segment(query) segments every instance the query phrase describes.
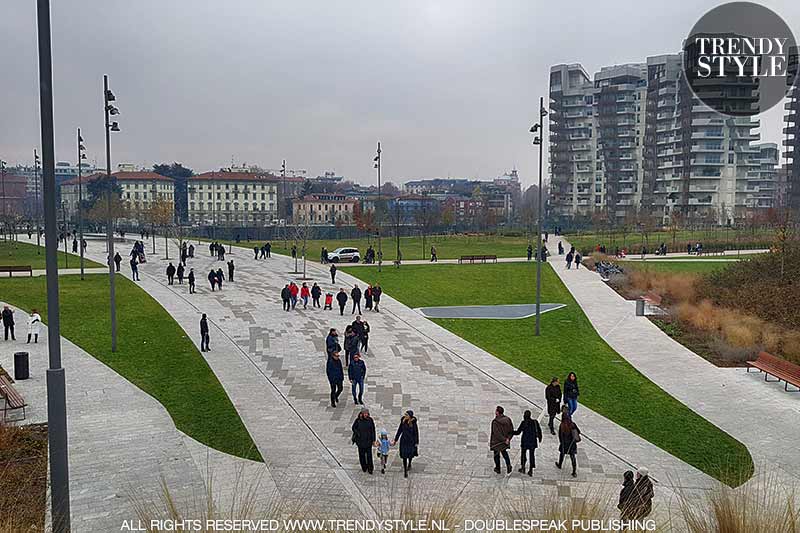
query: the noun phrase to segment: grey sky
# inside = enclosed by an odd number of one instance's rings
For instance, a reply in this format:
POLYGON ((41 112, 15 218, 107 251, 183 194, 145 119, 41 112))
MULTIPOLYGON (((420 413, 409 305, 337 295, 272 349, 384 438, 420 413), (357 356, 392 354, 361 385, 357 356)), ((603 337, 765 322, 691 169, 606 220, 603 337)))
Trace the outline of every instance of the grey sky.
MULTIPOLYGON (((362 183, 373 181, 372 156, 378 139, 384 148, 384 176, 390 180, 440 176, 492 177, 516 165, 526 185, 534 181, 536 158, 527 130, 536 116, 539 96, 546 95, 549 66, 580 61, 591 74, 603 65, 644 60, 649 55, 679 51, 682 39, 707 9, 725 2, 678 0, 652 2, 621 0, 567 2, 534 0, 488 2, 484 0, 356 1, 317 1, 215 0, 53 0, 52 12, 57 160, 75 161, 74 128, 82 126, 90 158, 104 164, 102 114, 102 74, 108 73, 119 103, 121 133, 112 136, 113 164, 180 161, 200 172, 237 162, 277 168, 285 157, 290 168, 306 168, 312 176, 330 168, 362 183)), ((0 69, 3 90, 0 99, 0 157, 14 163, 28 163, 40 141, 35 10, 35 0, 7 0, 0 9, 0 69)), ((762 1, 782 16, 797 34, 800 27, 800 1, 762 1)), ((762 114, 762 139, 780 142, 782 109, 762 114)))

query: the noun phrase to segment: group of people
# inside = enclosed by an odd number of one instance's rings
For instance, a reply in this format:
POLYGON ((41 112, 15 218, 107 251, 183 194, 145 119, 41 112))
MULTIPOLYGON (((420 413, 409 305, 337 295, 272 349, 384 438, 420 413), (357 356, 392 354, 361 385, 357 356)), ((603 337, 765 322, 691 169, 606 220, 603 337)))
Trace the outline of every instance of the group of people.
POLYGON ((571 269, 572 264, 574 263, 576 269, 578 269, 582 261, 582 256, 580 251, 576 250, 574 246, 571 246, 570 250, 566 256, 566 265, 567 269, 571 269))
MULTIPOLYGON (((79 242, 77 236, 73 236, 72 245, 72 251, 75 255, 79 252, 79 242)), ((84 252, 86 251, 87 247, 87 243, 86 239, 81 239, 80 244, 80 246, 84 252)))
POLYGON ((209 252, 212 257, 217 257, 217 260, 221 261, 225 261, 225 249, 224 245, 216 241, 209 243, 209 252))
MULTIPOLYGON (((288 311, 295 309, 299 297, 303 302, 303 309, 307 308, 309 297, 312 301, 312 307, 320 307, 320 299, 323 291, 315 281, 310 289, 307 283, 303 282, 300 288, 294 281, 290 281, 281 291, 281 299, 283 303, 283 310, 288 311)), ((328 299, 332 301, 332 294, 328 293, 326 296, 326 308, 328 299)))
MULTIPOLYGON (((221 291, 223 286, 223 282, 226 279, 222 268, 219 268, 215 271, 212 267, 208 274, 207 278, 210 284, 211 290, 213 293, 217 289, 221 291)), ((228 270, 229 272, 228 281, 233 281, 234 266, 232 259, 228 264, 228 270)), ((194 293, 193 287, 190 287, 190 293, 194 293)))
POLYGON ((271 246, 272 248, 271 242, 267 242, 260 246, 256 245, 253 247, 254 255, 254 260, 262 259, 271 258, 271 246))
POLYGON ((360 464, 363 472, 373 474, 373 447, 377 448, 377 454, 381 462, 381 473, 385 473, 390 450, 394 446, 399 444, 399 454, 403 463, 404 477, 408 478, 408 473, 412 466, 413 457, 418 456, 419 436, 418 422, 412 410, 406 410, 401 419, 393 440, 389 440, 389 435, 387 429, 381 429, 379 435, 376 435, 375 424, 367 408, 362 408, 352 425, 352 433, 351 442, 357 446, 360 464))
MULTIPOLYGON (((1 313, 4 330, 4 340, 8 341, 10 336, 12 341, 16 341, 15 332, 15 326, 14 311, 6 304, 1 313)), ((27 345, 33 338, 34 343, 38 343, 38 339, 41 325, 41 317, 36 309, 32 309, 28 319, 28 326, 27 345)))

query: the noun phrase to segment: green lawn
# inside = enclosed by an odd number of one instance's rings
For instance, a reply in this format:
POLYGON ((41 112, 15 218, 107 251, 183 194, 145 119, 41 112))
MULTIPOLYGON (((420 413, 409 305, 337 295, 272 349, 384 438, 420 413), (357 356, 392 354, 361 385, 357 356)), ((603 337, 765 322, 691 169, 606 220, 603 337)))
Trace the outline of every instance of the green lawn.
MULTIPOLYGON (((706 230, 680 230, 673 233, 669 231, 654 231, 647 234, 646 244, 651 251, 661 243, 665 243, 672 252, 685 252, 687 243, 695 244, 700 241, 707 250, 716 249, 745 249, 768 248, 775 240, 776 235, 775 230, 765 229, 738 229, 713 228, 706 230)), ((645 241, 641 233, 634 231, 623 232, 618 229, 614 231, 577 233, 568 234, 563 237, 581 251, 593 251, 598 244, 605 244, 609 253, 613 253, 615 247, 627 248, 630 253, 639 253, 641 246, 645 241)))
POLYGON ((693 273, 704 274, 717 271, 722 270, 733 264, 737 263, 737 261, 721 261, 717 262, 701 261, 623 261, 618 263, 624 269, 648 270, 654 272, 687 273, 693 273))
MULTIPOLYGON (((82 282, 77 274, 59 277, 62 335, 81 347, 157 400, 167 409, 177 428, 198 441, 218 450, 247 459, 262 461, 260 454, 225 391, 192 341, 164 308, 137 285, 121 276, 117 276, 116 291, 118 327, 118 345, 116 354, 110 351, 110 326, 108 276, 90 275, 82 282)), ((46 318, 46 277, 0 279, 2 299, 26 310, 35 308, 46 318)))
MULTIPOLYGON (((541 318, 541 337, 534 337, 534 318, 515 320, 474 320, 440 319, 435 322, 543 382, 548 382, 552 376, 560 376, 563 380, 571 370, 577 373, 581 387, 580 402, 688 463, 732 486, 737 486, 753 475, 753 462, 745 446, 685 406, 642 375, 604 342, 550 266, 546 265, 543 271, 543 302, 568 304, 565 308, 543 314, 541 318)), ((535 266, 525 263, 488 265, 427 265, 386 268, 380 273, 373 267, 352 268, 346 271, 368 283, 379 282, 387 293, 409 306, 529 303, 534 302, 535 266)))
MULTIPOLYGON (((34 269, 45 269, 45 249, 36 245, 34 236, 33 245, 22 241, 17 242, 13 241, 0 241, 0 266, 16 266, 29 265, 34 269)), ((73 255, 70 251, 68 260, 64 253, 62 243, 62 251, 58 251, 58 264, 60 268, 65 268, 68 262, 69 268, 78 268, 80 264, 80 259, 79 255, 73 255)), ((85 259, 84 264, 86 268, 104 266, 95 262, 85 259)), ((71 251, 71 242, 69 245, 71 251)))

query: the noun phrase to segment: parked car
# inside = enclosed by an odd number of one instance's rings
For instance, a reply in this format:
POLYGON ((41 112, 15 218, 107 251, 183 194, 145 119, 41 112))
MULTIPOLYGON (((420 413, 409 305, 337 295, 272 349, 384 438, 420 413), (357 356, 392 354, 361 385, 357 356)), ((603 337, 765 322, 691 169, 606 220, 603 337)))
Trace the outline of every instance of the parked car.
POLYGON ((338 248, 328 253, 328 260, 333 263, 348 262, 358 263, 360 260, 360 253, 357 248, 344 247, 338 248))

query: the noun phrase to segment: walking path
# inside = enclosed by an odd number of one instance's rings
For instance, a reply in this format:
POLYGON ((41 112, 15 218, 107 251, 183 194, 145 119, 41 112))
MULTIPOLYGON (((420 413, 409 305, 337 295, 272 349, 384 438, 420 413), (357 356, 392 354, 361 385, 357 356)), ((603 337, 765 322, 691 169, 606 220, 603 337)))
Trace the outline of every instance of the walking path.
MULTIPOLYGON (((796 443, 800 441, 800 395, 784 392, 783 384, 765 382, 761 373, 748 373, 742 368, 722 368, 715 366, 668 336, 647 318, 635 316, 635 302, 626 300, 601 280, 600 276, 584 268, 567 270, 564 256, 553 256, 550 261, 554 270, 570 291, 598 332, 610 346, 647 377, 667 392, 746 445, 754 459, 757 470, 776 468, 800 480, 800 457, 796 443)), ((571 246, 562 238, 566 250, 571 246)))
MULTIPOLYGON (((203 354, 231 398, 264 457, 279 493, 341 516, 385 516, 403 479, 399 456, 393 451, 387 476, 362 474, 355 449, 350 442, 350 426, 358 411, 345 388, 343 404, 334 409, 329 406, 329 388, 325 374, 325 336, 331 326, 343 331, 354 315, 312 309, 283 312, 278 291, 291 279, 297 279, 292 258, 273 255, 273 259, 254 261, 250 250, 236 247, 225 258, 236 262, 235 283, 226 282, 222 291, 211 292, 205 279, 210 267, 223 269, 227 277, 226 265, 209 256, 207 246, 198 246, 187 266, 194 268, 198 283, 198 294, 189 295, 186 285, 166 285, 166 261, 149 256, 146 264, 140 266, 141 286, 161 303, 199 345, 198 324, 201 313, 207 313, 211 326, 211 351, 203 354)), ((578 480, 553 465, 558 442, 546 433, 534 476, 496 476, 488 446, 488 432, 495 405, 503 405, 516 423, 525 408, 540 414, 545 385, 460 338, 386 295, 380 313, 368 313, 371 330, 365 399, 378 428, 386 427, 392 436, 405 409, 413 409, 419 419, 421 438, 420 453, 409 479, 416 494, 429 502, 462 494, 478 510, 493 505, 501 489, 508 489, 518 497, 555 494, 562 498, 581 497, 588 490, 616 495, 623 470, 645 464, 662 483, 658 491, 658 512, 666 513, 674 493, 664 484, 673 479, 689 490, 711 486, 711 478, 583 406, 575 417, 587 437, 580 446, 578 480)), ((340 270, 334 287, 325 268, 310 263, 308 274, 325 292, 361 282, 340 270)), ((512 443, 512 458, 518 460, 518 443, 512 443)), ((177 248, 169 253, 177 258, 177 248)))
MULTIPOLYGON (((162 478, 170 488, 174 497, 180 501, 202 501, 210 473, 215 487, 224 498, 220 503, 225 505, 239 473, 261 478, 264 494, 268 495, 273 486, 269 478, 263 475, 264 465, 233 457, 206 447, 177 430, 171 418, 161 404, 77 346, 62 337, 62 362, 66 374, 72 526, 74 532, 119 531, 123 521, 140 518, 135 514, 134 500, 163 507, 164 501, 160 494, 162 478)), ((38 343, 25 344, 27 313, 15 308, 18 341, 0 341, 0 365, 13 376, 13 352, 26 350, 30 355, 30 379, 17 381, 14 385, 27 402, 25 424, 47 422, 46 380, 48 335, 46 327, 42 327, 38 343)), ((13 418, 21 418, 21 413, 14 412, 13 418)))

